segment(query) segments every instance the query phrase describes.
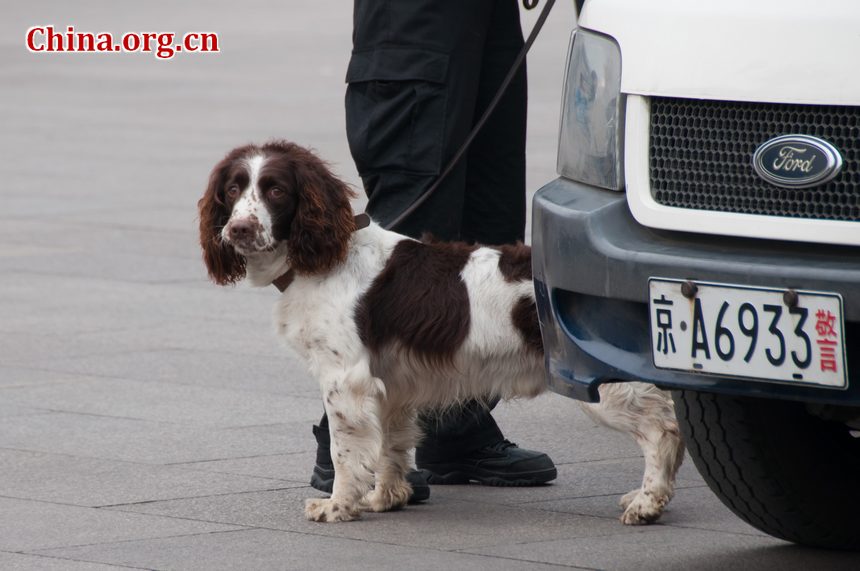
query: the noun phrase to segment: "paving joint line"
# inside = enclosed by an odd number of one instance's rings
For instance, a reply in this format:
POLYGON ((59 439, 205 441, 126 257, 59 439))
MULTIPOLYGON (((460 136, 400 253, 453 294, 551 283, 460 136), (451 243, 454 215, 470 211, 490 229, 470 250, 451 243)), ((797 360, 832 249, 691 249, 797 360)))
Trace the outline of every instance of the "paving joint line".
POLYGON ((292 455, 313 452, 310 448, 309 450, 301 451, 280 453, 264 454, 226 458, 222 458, 207 460, 198 460, 183 462, 172 462, 163 464, 167 466, 193 464, 223 461, 253 459, 260 458, 264 458, 285 455, 292 455))
MULTIPOLYGON (((143 466, 174 466, 182 463, 157 463, 131 460, 99 456, 95 456, 75 454, 45 450, 0 446, 0 450, 5 450, 36 454, 49 455, 59 455, 74 458, 112 462, 126 463, 143 466)), ((233 458, 226 458, 214 460, 202 460, 199 462, 219 461, 230 460, 233 458)), ((201 470, 191 470, 194 471, 203 471, 201 470)), ((311 451, 303 451, 306 453, 311 451)))
POLYGON ((139 567, 116 563, 106 563, 98 561, 83 559, 77 559, 69 557, 62 557, 55 555, 50 555, 32 552, 22 551, 16 551, 0 550, 0 553, 6 553, 16 555, 24 555, 30 557, 38 557, 46 559, 51 559, 61 561, 70 561, 86 563, 91 563, 100 565, 113 566, 120 568, 137 569, 145 571, 149 571, 147 568, 139 567))
MULTIPOLYGON (((622 496, 630 491, 627 492, 621 492, 601 494, 597 494, 578 496, 566 496, 535 500, 529 500, 510 505, 525 505, 548 502, 597 498, 618 496, 622 496)), ((676 486, 674 490, 681 490, 707 488, 707 484, 695 484, 697 485, 681 486, 676 486)))
MULTIPOLYGON (((571 565, 542 561, 531 559, 524 559, 511 556, 490 555, 482 553, 475 553, 467 551, 456 550, 448 552, 453 553, 457 553, 493 559, 498 559, 521 562, 533 563, 553 567, 557 567, 567 569, 573 569, 587 571, 604 571, 599 568, 585 567, 575 565, 571 565)), ((517 543, 512 545, 526 545, 533 542, 525 542, 523 543, 517 543)))
MULTIPOLYGON (((233 526, 239 529, 217 530, 213 531, 172 535, 152 537, 125 539, 121 540, 72 545, 17 552, 16 553, 31 555, 41 555, 47 552, 56 551, 67 549, 74 549, 86 547, 95 547, 135 542, 200 536, 247 531, 254 528, 249 528, 245 526, 233 526)), ((234 525, 232 524, 220 524, 223 525, 234 525)))
MULTIPOLYGON (((98 509, 112 511, 121 511, 129 513, 143 513, 141 512, 130 512, 127 510, 116 509, 118 508, 166 502, 180 501, 238 495, 293 490, 310 487, 309 483, 301 486, 268 488, 255 490, 245 490, 233 492, 226 492, 214 494, 206 494, 198 496, 188 496, 175 498, 147 500, 135 502, 127 502, 94 506, 89 506, 98 509)), ((159 515, 157 514, 146 514, 149 515, 159 515)))

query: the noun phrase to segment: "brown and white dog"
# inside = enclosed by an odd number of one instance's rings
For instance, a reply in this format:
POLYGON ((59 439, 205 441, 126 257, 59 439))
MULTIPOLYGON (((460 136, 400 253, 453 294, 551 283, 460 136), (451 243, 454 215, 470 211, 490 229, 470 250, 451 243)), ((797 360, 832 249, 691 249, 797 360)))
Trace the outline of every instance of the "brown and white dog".
MULTIPOLYGON (((362 510, 385 511, 405 506, 412 490, 404 477, 410 466, 410 453, 419 436, 415 418, 419 410, 446 407, 471 399, 534 397, 545 390, 545 368, 531 273, 530 249, 524 245, 484 247, 460 243, 420 242, 384 229, 372 222, 359 230, 349 202, 354 195, 313 153, 294 144, 280 141, 234 149, 213 169, 205 195, 199 202, 200 238, 209 275, 218 285, 232 284, 246 277, 254 286, 286 285, 275 310, 278 333, 304 358, 319 383, 330 424, 332 454, 336 475, 331 499, 309 499, 304 509, 308 519, 324 522, 355 520, 362 510)), ((603 385, 600 403, 582 405, 593 419, 635 437, 645 456, 643 485, 622 497, 623 523, 640 524, 655 521, 673 495, 675 475, 684 452, 670 396, 649 384, 631 383, 603 385)))

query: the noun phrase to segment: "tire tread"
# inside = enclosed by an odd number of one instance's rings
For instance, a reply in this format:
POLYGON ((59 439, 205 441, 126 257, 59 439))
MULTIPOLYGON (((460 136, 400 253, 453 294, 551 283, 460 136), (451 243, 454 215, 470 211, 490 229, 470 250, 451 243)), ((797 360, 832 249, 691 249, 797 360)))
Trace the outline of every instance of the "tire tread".
POLYGON ((860 549, 857 538, 860 533, 856 516, 860 511, 860 500, 856 482, 860 481, 860 443, 850 437, 846 429, 821 420, 807 413, 802 404, 679 390, 674 395, 677 416, 688 448, 696 466, 711 489, 729 509, 749 524, 773 536, 799 543, 831 548, 860 549), (835 473, 828 473, 826 481, 812 481, 810 465, 836 466, 835 473))

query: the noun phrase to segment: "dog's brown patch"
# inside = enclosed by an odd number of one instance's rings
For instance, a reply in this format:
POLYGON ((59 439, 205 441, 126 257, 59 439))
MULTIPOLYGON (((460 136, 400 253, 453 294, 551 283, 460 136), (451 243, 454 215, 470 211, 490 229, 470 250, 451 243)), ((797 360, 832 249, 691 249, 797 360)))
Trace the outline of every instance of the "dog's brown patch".
POLYGON ((276 186, 285 191, 283 197, 275 203, 270 201, 267 206, 272 214, 274 238, 287 241, 291 268, 301 274, 324 274, 346 259, 350 237, 356 227, 349 200, 355 196, 351 189, 331 172, 326 164, 310 151, 288 141, 272 141, 260 147, 267 157, 258 182, 265 195, 266 189, 276 186))
POLYGON ((468 292, 460 274, 476 247, 460 243, 423 243, 405 239, 396 245, 383 270, 376 278, 356 307, 355 320, 363 343, 371 350, 377 353, 389 343, 397 342, 418 357, 434 364, 448 363, 467 336, 471 324, 468 292))
POLYGON ((515 304, 511 313, 513 323, 516 328, 522 337, 527 348, 543 355, 543 345, 535 302, 532 298, 523 296, 515 304))
POLYGON ((511 245, 503 245, 495 248, 500 251, 498 266, 504 278, 508 282, 532 280, 531 248, 519 242, 517 244, 511 245))

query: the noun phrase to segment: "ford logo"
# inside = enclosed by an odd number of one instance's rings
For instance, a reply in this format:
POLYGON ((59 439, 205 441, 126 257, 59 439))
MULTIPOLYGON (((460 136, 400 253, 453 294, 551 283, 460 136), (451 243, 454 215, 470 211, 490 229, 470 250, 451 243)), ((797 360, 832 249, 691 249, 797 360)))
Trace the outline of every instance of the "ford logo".
POLYGON ((766 181, 777 186, 789 188, 804 188, 814 186, 829 181, 839 173, 843 163, 841 155, 833 145, 821 139, 806 135, 793 134, 781 136, 768 140, 757 148, 753 156, 753 166, 757 174, 766 181))

